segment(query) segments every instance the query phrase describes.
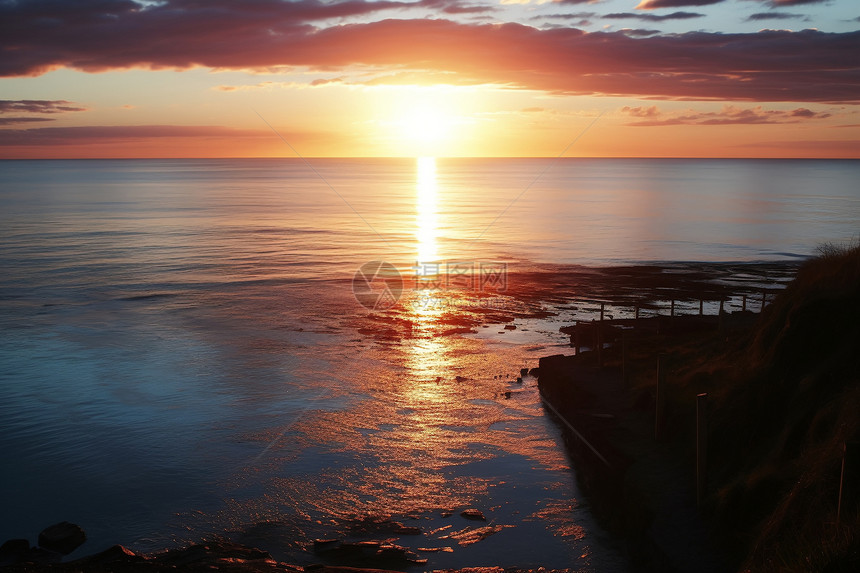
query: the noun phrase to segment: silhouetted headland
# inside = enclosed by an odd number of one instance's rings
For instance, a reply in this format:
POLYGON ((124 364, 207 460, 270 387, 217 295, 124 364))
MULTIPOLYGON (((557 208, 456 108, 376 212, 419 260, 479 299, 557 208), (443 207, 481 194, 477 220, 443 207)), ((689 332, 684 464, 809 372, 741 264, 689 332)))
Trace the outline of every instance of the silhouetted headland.
POLYGON ((860 485, 856 444, 860 436, 860 248, 826 248, 799 268, 797 276, 763 308, 709 316, 673 316, 587 322, 563 329, 582 350, 577 356, 552 356, 540 360, 539 384, 547 406, 564 429, 577 472, 605 525, 623 536, 635 567, 651 571, 859 571, 858 505, 860 485))

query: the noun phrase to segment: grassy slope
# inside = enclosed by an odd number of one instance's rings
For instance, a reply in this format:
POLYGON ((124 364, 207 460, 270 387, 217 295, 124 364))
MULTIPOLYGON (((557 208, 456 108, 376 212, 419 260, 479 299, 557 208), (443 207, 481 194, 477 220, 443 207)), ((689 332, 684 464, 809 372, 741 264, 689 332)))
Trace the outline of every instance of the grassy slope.
POLYGON ((746 569, 757 571, 860 571, 858 520, 856 512, 849 518, 847 526, 835 526, 843 443, 860 440, 860 246, 849 250, 829 249, 825 254, 804 264, 789 287, 766 309, 753 331, 730 333, 687 342, 674 348, 669 412, 674 413, 669 422, 679 446, 693 455, 695 394, 708 391, 711 410, 708 509, 727 548, 746 569))

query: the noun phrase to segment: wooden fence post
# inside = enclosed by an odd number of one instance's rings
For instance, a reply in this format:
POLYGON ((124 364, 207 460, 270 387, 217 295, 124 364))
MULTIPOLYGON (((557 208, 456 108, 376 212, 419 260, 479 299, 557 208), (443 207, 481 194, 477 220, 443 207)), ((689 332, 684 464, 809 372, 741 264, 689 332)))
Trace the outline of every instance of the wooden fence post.
POLYGON ((665 401, 665 381, 667 365, 666 355, 662 353, 658 355, 656 372, 655 421, 655 441, 662 441, 664 431, 665 401))
POLYGON ((597 342, 597 357, 598 367, 602 369, 603 367, 603 349, 602 330, 601 323, 598 323, 596 336, 597 342))
POLYGON ((702 316, 703 314, 703 299, 700 298, 699 311, 699 316, 702 316))
POLYGON ((767 296, 767 291, 763 289, 762 293, 762 297, 761 308, 760 312, 764 312, 767 296))
POLYGON ((857 510, 860 487, 860 442, 847 442, 844 444, 837 514, 837 523, 844 521, 848 523, 853 512, 857 510))
POLYGON ((707 393, 702 393, 697 395, 696 404, 697 425, 696 436, 696 470, 697 482, 696 487, 697 503, 697 507, 701 509, 705 495, 707 483, 707 446, 708 412, 707 393))
POLYGON ((627 331, 623 331, 622 334, 622 380, 624 384, 628 384, 628 335, 627 331))
POLYGON ((674 317, 675 315, 675 301, 673 298, 671 301, 670 317, 674 317))
POLYGON ((601 302, 600 311, 600 322, 602 322, 604 321, 604 317, 605 303, 603 302, 601 302))
POLYGON ((748 295, 744 294, 742 296, 742 311, 744 312, 746 311, 747 303, 747 296, 748 295))

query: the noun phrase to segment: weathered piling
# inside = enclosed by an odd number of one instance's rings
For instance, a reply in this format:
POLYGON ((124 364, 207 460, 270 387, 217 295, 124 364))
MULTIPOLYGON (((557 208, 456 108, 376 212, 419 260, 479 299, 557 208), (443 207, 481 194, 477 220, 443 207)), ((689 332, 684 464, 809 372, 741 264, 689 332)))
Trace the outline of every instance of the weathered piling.
POLYGON ((696 489, 697 507, 701 508, 705 495, 707 483, 707 440, 708 414, 707 393, 702 393, 697 395, 696 404, 696 418, 697 422, 696 433, 696 489))
POLYGON ((837 513, 837 523, 849 522, 850 514, 857 511, 860 500, 860 442, 848 442, 844 444, 837 513))
POLYGON ((655 440, 659 441, 663 440, 665 411, 665 381, 667 362, 666 355, 661 353, 657 357, 656 378, 655 413, 655 440))

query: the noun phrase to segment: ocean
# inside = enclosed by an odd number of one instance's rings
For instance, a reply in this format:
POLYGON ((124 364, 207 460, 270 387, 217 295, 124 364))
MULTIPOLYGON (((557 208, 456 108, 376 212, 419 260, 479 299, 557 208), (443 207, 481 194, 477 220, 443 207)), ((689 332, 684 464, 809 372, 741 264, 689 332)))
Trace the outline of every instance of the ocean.
POLYGON ((30 537, 54 522, 69 520, 84 526, 90 540, 72 556, 91 553, 116 543, 149 552, 219 534, 266 549, 276 557, 301 564, 316 560, 306 549, 313 539, 348 535, 368 516, 390 516, 425 533, 409 542, 435 568, 490 565, 572 567, 588 571, 624 571, 627 564, 615 542, 596 524, 565 452, 560 430, 543 410, 533 377, 517 385, 520 368, 537 366, 538 357, 572 351, 558 328, 572 318, 564 298, 534 279, 573 269, 650 264, 775 264, 800 262, 822 244, 857 241, 860 218, 860 161, 789 160, 425 159, 78 160, 0 161, 0 441, 3 518, 0 538, 30 537), (492 535, 476 542, 457 513, 468 507, 485 512, 492 535))

